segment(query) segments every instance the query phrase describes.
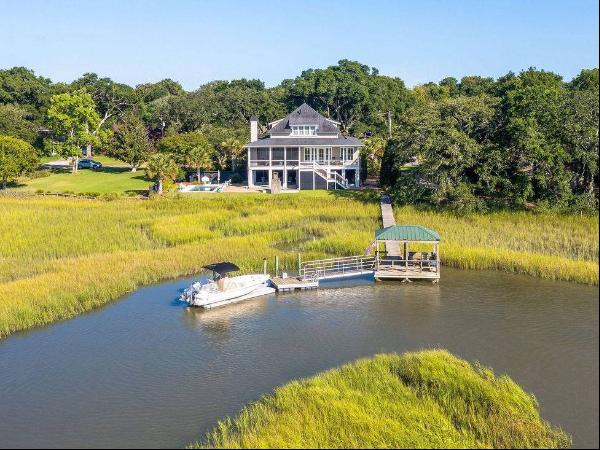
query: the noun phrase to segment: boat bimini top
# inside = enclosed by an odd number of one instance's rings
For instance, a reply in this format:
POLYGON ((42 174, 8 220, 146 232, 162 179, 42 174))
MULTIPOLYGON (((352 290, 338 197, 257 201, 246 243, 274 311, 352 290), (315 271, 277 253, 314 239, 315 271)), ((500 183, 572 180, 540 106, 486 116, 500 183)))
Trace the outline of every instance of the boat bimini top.
POLYGON ((239 271, 240 269, 238 266, 230 262, 222 262, 218 263, 213 263, 202 267, 213 272, 213 277, 216 278, 214 274, 219 274, 219 277, 227 276, 228 273, 233 272, 239 271))

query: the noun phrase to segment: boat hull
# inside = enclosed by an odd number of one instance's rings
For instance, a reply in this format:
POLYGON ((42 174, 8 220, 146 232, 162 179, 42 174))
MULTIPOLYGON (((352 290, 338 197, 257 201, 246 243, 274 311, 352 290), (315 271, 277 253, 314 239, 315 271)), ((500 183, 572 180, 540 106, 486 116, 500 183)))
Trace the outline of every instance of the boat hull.
POLYGON ((270 277, 267 275, 244 275, 220 280, 219 282, 209 281, 202 283, 195 283, 183 292, 181 300, 193 306, 208 308, 212 308, 271 293, 270 282, 270 277))

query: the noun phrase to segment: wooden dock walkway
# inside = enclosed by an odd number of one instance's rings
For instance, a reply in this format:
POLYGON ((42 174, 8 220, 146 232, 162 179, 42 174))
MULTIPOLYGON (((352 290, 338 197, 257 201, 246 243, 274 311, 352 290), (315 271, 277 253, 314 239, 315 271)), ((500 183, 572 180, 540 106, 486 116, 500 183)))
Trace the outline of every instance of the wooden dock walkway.
POLYGON ((278 277, 273 278, 271 281, 272 286, 276 289, 277 292, 286 292, 311 289, 317 289, 319 284, 317 279, 302 279, 298 277, 291 276, 286 278, 278 277))
MULTIPOLYGON (((386 194, 383 194, 381 198, 381 210, 382 222, 383 228, 387 228, 396 224, 394 216, 390 197, 386 194)), ((388 256, 401 256, 400 246, 398 242, 394 241, 385 241, 386 251, 388 256)))

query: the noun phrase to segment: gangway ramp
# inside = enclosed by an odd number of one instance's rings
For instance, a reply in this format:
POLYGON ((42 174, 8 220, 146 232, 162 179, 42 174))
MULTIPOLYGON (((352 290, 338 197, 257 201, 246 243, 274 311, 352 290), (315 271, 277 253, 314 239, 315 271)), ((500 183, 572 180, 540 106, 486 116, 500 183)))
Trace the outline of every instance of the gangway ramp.
POLYGON ((344 257, 326 259, 309 261, 302 262, 300 266, 300 278, 304 280, 312 280, 316 281, 320 280, 356 276, 367 274, 373 274, 375 270, 376 262, 375 256, 350 256, 344 257))

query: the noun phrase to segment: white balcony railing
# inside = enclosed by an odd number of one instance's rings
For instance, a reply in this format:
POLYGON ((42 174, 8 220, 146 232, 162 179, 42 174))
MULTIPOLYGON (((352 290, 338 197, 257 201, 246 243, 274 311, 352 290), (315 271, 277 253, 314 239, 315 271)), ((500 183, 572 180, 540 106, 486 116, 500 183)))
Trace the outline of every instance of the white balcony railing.
POLYGON ((294 167, 298 166, 305 167, 312 167, 314 163, 316 163, 322 166, 343 167, 354 167, 358 166, 358 159, 354 160, 344 160, 346 161, 330 159, 332 160, 305 161, 291 160, 250 160, 249 165, 251 167, 261 167, 284 166, 294 167))

